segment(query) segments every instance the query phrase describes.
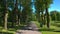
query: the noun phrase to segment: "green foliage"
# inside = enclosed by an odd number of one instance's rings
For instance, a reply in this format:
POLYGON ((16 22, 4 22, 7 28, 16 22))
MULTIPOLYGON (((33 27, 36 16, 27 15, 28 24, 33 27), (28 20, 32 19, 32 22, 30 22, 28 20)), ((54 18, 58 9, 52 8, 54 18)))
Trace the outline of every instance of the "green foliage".
POLYGON ((52 11, 51 10, 50 15, 52 19, 52 20, 56 21, 60 21, 60 12, 56 11, 52 11))
MULTIPOLYGON (((16 2, 14 0, 7 0, 7 3, 6 2, 7 6, 5 7, 5 3, 4 3, 5 1, 4 0, 0 0, 0 2, 1 4, 0 4, 0 21, 2 21, 3 20, 4 14, 5 12, 4 11, 5 11, 5 9, 8 9, 6 11, 8 10, 8 13, 9 15, 8 15, 8 18, 7 18, 8 20, 7 21, 14 24, 15 25, 17 24, 11 21, 15 21, 15 19, 17 19, 16 17, 16 14, 17 14, 17 17, 19 15, 19 18, 18 19, 20 19, 20 21, 21 23, 25 24, 26 21, 28 22, 28 21, 34 21, 35 20, 35 21, 38 20, 39 21, 39 23, 37 23, 37 26, 40 27, 40 22, 44 21, 42 20, 43 18, 42 17, 44 17, 44 12, 46 8, 49 8, 50 4, 53 2, 53 0, 35 0, 35 2, 31 3, 31 0, 17 0, 17 5, 16 2), (36 12, 35 13, 33 13, 33 11, 32 11, 32 4, 34 3, 34 6, 35 6, 36 12), (19 7, 18 6, 20 6, 20 9, 18 9, 19 7), (12 10, 10 10, 10 7, 12 10), (18 10, 16 11, 16 9, 18 10), (16 6, 15 6, 16 3, 16 6), (40 16, 43 15, 43 16, 40 16), (6 7, 8 7, 6 8, 6 7), (21 8, 21 7, 23 7, 21 8), (18 11, 20 11, 18 12, 18 11), (37 13, 35 14, 35 13, 37 13), (43 14, 42 13, 43 13, 43 14)), ((57 15, 57 20, 60 20, 58 16, 60 15, 60 14, 57 13, 56 15, 57 15)), ((52 17, 55 20, 54 18, 55 18, 53 14, 52 17)), ((10 24, 11 26, 12 24, 10 24)), ((9 25, 9 22, 8 25, 9 25)), ((18 21, 18 20, 17 20, 18 21)))

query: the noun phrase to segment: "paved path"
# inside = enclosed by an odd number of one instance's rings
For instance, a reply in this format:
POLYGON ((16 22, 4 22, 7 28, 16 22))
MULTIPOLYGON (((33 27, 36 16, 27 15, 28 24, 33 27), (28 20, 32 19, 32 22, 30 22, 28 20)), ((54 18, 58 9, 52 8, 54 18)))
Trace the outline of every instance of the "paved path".
POLYGON ((42 33, 38 31, 26 30, 19 30, 15 33, 18 34, 40 34, 42 33))

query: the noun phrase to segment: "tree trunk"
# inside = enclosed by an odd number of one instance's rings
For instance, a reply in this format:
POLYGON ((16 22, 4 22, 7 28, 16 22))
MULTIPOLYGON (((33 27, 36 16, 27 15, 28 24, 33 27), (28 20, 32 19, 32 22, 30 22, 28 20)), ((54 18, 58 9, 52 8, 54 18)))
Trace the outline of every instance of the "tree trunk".
POLYGON ((18 22, 19 24, 17 25, 20 25, 20 18, 18 18, 18 22))
POLYGON ((42 18, 41 16, 42 19, 42 23, 41 21, 42 24, 42 28, 44 23, 44 19, 43 10, 42 12, 42 18))
POLYGON ((44 27, 42 25, 41 15, 40 17, 40 11, 35 12, 37 13, 36 16, 37 19, 40 24, 40 27, 44 27))
POLYGON ((44 14, 44 26, 46 23, 46 16, 44 14))
POLYGON ((5 23, 4 27, 7 31, 7 23, 8 13, 5 13, 4 18, 4 23, 5 23))
POLYGON ((46 8, 46 12, 47 20, 47 25, 48 29, 50 24, 49 23, 50 20, 49 17, 48 8, 46 8))
POLYGON ((29 19, 28 18, 29 16, 27 14, 25 22, 27 24, 29 19))
POLYGON ((20 24, 21 20, 20 22, 21 18, 20 20, 21 14, 20 15, 21 11, 21 3, 20 6, 20 11, 18 13, 18 22, 20 26, 20 24))
POLYGON ((18 15, 16 15, 16 24, 19 25, 18 20, 18 15))
POLYGON ((7 22, 8 14, 7 7, 8 9, 7 4, 7 0, 4 0, 5 9, 4 14, 4 27, 7 31, 7 22))
POLYGON ((37 10, 36 13, 36 17, 38 22, 40 22, 40 11, 37 10))
POLYGON ((11 15, 12 19, 11 17, 12 21, 11 26, 13 29, 15 22, 15 11, 13 10, 11 15))
POLYGON ((16 0, 15 7, 15 14, 16 20, 15 18, 16 21, 17 26, 19 24, 18 21, 18 0, 16 0))
POLYGON ((20 11, 18 14, 18 22, 19 24, 17 25, 20 25, 20 11))

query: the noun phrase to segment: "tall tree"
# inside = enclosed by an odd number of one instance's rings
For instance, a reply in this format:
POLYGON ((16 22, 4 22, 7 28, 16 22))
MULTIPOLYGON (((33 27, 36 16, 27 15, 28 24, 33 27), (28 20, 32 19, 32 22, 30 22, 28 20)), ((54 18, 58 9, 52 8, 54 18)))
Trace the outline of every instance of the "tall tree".
POLYGON ((17 26, 19 24, 18 21, 18 0, 16 0, 15 7, 14 6, 15 16, 17 18, 15 18, 17 26))
POLYGON ((43 17, 44 5, 43 0, 36 0, 35 5, 36 12, 37 16, 37 19, 40 23, 41 21, 40 25, 42 28, 43 24, 43 17), (40 19, 41 14, 42 12, 42 19, 40 19))
POLYGON ((53 0, 44 0, 45 4, 46 10, 47 22, 47 26, 49 29, 49 22, 50 18, 49 20, 49 14, 48 9, 53 0))
POLYGON ((8 21, 11 22, 11 27, 15 26, 14 25, 15 18, 15 14, 14 11, 15 13, 14 9, 15 5, 15 0, 7 0, 8 4, 9 16, 8 14, 9 18, 8 16, 8 21))
POLYGON ((8 9, 7 0, 4 0, 4 28, 7 29, 7 23, 8 13, 8 9))

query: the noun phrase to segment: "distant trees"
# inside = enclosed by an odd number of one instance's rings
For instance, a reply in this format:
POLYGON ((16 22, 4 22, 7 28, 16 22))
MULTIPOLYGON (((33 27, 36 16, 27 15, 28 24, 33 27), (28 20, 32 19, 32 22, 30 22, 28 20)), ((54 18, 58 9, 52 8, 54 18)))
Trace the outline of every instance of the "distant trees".
POLYGON ((60 21, 60 12, 55 10, 56 11, 52 11, 50 12, 51 20, 54 21, 60 21))
POLYGON ((23 22, 27 23, 31 18, 32 13, 31 4, 31 0, 22 0, 21 3, 22 3, 21 6, 23 7, 22 12, 22 22, 23 22))

